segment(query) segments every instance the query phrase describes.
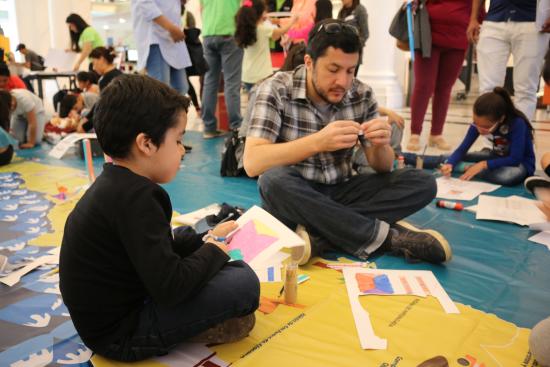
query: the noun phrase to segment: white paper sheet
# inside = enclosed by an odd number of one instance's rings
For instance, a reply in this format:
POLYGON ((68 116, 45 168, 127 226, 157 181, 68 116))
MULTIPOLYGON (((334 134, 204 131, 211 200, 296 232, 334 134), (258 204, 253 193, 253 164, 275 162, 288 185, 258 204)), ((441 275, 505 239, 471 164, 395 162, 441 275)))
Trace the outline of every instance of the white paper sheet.
POLYGON ((480 195, 478 202, 478 209, 476 215, 476 219, 481 220, 494 220, 515 223, 524 226, 545 221, 546 219, 544 215, 535 204, 537 201, 517 196, 503 197, 497 197, 485 195, 480 195))
POLYGON ((74 52, 68 52, 62 49, 56 49, 50 48, 45 58, 45 66, 50 68, 55 69, 60 72, 72 71, 78 54, 74 52))
POLYGON ((546 231, 550 232, 550 221, 542 221, 544 222, 537 223, 533 223, 529 225, 529 227, 531 230, 542 231, 546 231))
POLYGON ((536 243, 541 244, 545 246, 550 250, 550 231, 544 231, 546 232, 541 232, 527 239, 529 240, 536 243))
POLYGON ((66 154, 69 149, 73 147, 75 143, 83 139, 96 139, 97 137, 95 133, 72 133, 67 136, 54 146, 48 155, 54 158, 60 159, 66 154))
POLYGON ((472 200, 482 193, 487 192, 491 192, 502 186, 483 182, 462 180, 450 177, 440 177, 436 179, 438 188, 437 193, 437 198, 453 200, 472 200))
POLYGON ((27 264, 22 268, 13 272, 6 276, 0 278, 0 282, 5 284, 9 286, 12 286, 20 281, 21 277, 26 274, 42 265, 46 264, 59 263, 59 257, 55 255, 46 255, 48 256, 43 256, 27 264))
POLYGON ((424 297, 430 295, 436 297, 446 313, 456 314, 461 313, 442 287, 431 271, 397 270, 375 269, 365 269, 349 267, 342 269, 345 280, 351 307, 359 337, 361 347, 364 349, 387 349, 387 340, 377 336, 374 331, 368 313, 359 302, 359 296, 368 295, 383 295, 387 296, 398 295, 414 295, 424 297), (358 275, 372 279, 372 282, 366 282, 370 285, 375 285, 367 289, 363 289, 358 280, 358 275))

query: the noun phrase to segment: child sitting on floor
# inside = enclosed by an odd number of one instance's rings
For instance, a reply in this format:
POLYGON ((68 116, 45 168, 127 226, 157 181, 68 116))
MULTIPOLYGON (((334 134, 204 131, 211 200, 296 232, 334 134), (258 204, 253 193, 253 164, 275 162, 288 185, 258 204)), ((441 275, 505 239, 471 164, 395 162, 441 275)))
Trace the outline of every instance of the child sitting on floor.
MULTIPOLYGON (((524 114, 515 107, 507 91, 499 86, 492 91, 481 95, 473 105, 473 123, 469 128, 466 136, 461 144, 450 156, 424 157, 424 168, 436 168, 441 164, 441 173, 446 176, 450 176, 452 172, 463 172, 459 179, 468 180, 477 177, 496 184, 510 186, 516 185, 524 181, 526 177, 533 175, 535 168, 535 157, 533 143, 533 129, 529 121, 524 114), (486 137, 492 145, 492 148, 485 148, 479 152, 468 153, 469 149, 480 135, 486 137)), ((416 159, 416 155, 406 153, 405 158, 406 163, 413 163, 416 159)))
POLYGON ((13 157, 14 151, 14 147, 17 147, 17 142, 9 133, 11 106, 12 101, 10 93, 0 93, 0 166, 6 165, 10 163, 13 157))
POLYGON ((101 148, 113 159, 113 164, 106 164, 102 173, 83 196, 67 219, 60 255, 60 290, 75 326, 84 343, 97 354, 120 361, 134 361, 165 354, 178 343, 185 341, 212 343, 232 342, 245 337, 254 325, 254 314, 259 302, 259 281, 252 269, 242 261, 229 262, 224 237, 237 227, 234 221, 220 224, 207 234, 198 234, 188 227, 170 228, 172 206, 167 193, 159 184, 170 182, 176 175, 185 151, 182 140, 186 125, 189 101, 174 90, 150 77, 134 75, 124 75, 112 81, 102 93, 102 97, 96 106, 94 125, 101 148))

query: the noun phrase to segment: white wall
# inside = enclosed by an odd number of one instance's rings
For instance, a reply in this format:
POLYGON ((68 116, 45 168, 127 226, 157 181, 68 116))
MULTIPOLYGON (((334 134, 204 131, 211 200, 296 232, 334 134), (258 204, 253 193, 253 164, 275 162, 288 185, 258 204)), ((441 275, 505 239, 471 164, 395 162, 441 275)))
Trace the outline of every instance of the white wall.
POLYGON ((45 56, 49 48, 59 48, 64 49, 68 47, 69 43, 69 31, 64 19, 71 13, 76 13, 83 17, 88 23, 91 23, 91 5, 90 1, 82 0, 15 0, 15 12, 19 37, 19 42, 25 43, 27 47, 45 56))

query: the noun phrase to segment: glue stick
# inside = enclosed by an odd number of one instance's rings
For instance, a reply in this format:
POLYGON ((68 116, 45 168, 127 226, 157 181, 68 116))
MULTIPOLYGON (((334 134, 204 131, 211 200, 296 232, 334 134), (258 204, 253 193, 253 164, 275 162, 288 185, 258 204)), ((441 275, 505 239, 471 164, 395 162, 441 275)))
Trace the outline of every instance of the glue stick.
POLYGON ((295 304, 297 300, 297 282, 298 278, 297 273, 298 267, 296 263, 292 262, 286 265, 285 277, 284 290, 285 304, 295 304))
POLYGON ((442 200, 438 200, 436 203, 436 205, 437 207, 450 209, 460 211, 464 209, 464 207, 462 203, 459 203, 451 201, 442 200))

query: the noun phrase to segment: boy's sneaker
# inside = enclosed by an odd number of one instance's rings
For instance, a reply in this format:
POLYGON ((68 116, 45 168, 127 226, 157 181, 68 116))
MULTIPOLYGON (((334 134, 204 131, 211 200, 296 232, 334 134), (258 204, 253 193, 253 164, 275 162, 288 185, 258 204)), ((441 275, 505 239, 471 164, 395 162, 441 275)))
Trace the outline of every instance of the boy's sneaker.
POLYGON ((206 139, 211 139, 219 137, 226 135, 226 132, 217 130, 209 132, 207 131, 206 130, 203 134, 203 138, 206 139))
POLYGON ((450 260, 452 256, 452 250, 447 240, 438 232, 434 230, 421 230, 404 221, 400 221, 392 226, 390 230, 392 232, 389 252, 396 255, 403 255, 409 261, 416 261, 421 260, 433 263, 442 263, 450 260))
POLYGON ((238 341, 246 337, 253 328, 255 324, 255 314, 252 313, 243 317, 229 319, 212 327, 187 340, 191 342, 211 344, 231 343, 238 341))
POLYGON ((545 188, 550 189, 550 179, 545 177, 537 176, 532 176, 527 178, 524 182, 525 187, 527 191, 528 191, 535 196, 535 192, 534 192, 536 188, 545 188))
POLYGON ((325 249, 331 247, 327 241, 313 234, 308 232, 303 225, 298 225, 295 231, 295 233, 303 239, 306 244, 302 247, 295 247, 291 249, 291 256, 292 260, 300 265, 304 265, 308 263, 312 258, 322 255, 325 249))

